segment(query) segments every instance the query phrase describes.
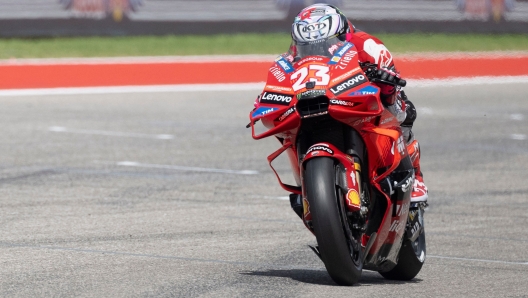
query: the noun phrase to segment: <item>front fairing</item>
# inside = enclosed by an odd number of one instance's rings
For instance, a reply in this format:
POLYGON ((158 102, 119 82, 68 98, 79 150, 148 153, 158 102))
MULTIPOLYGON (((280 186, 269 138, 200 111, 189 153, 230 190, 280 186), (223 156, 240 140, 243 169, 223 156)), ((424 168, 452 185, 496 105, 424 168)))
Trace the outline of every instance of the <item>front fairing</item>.
MULTIPOLYGON (((278 57, 268 71, 268 76, 265 88, 259 97, 256 107, 250 114, 251 124, 260 119, 268 131, 258 135, 253 134, 254 139, 258 139, 274 135, 283 138, 289 137, 296 134, 302 118, 314 116, 311 110, 303 110, 305 103, 314 98, 326 97, 328 102, 323 112, 340 121, 350 125, 369 116, 373 118, 382 113, 382 107, 379 97, 380 92, 379 88, 371 84, 359 64, 357 51, 353 43, 337 41, 331 45, 326 55, 295 57, 290 54, 285 54, 278 57)), ((361 120, 358 124, 364 124, 361 120)))

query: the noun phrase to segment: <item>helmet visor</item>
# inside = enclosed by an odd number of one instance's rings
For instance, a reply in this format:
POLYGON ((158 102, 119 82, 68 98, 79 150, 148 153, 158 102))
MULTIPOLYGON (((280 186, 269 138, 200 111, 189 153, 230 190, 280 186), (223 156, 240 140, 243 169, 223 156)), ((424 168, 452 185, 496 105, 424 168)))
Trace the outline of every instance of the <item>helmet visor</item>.
POLYGON ((330 38, 318 40, 313 42, 303 43, 298 42, 295 44, 296 56, 301 59, 307 56, 317 56, 332 57, 337 50, 338 49, 345 44, 345 43, 336 36, 330 38))

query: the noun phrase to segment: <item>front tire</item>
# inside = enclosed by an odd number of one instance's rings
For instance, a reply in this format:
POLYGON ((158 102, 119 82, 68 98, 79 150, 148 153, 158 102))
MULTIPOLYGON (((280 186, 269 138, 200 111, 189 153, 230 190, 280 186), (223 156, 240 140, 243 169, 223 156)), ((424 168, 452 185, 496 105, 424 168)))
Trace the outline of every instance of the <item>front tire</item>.
POLYGON ((354 251, 351 246, 350 233, 347 233, 350 229, 344 208, 343 197, 340 193, 336 184, 336 169, 333 159, 325 157, 319 157, 307 161, 305 175, 304 174, 306 194, 309 203, 313 227, 319 248, 320 256, 329 274, 334 281, 341 285, 352 285, 358 282, 361 275, 363 265, 361 247, 354 251))

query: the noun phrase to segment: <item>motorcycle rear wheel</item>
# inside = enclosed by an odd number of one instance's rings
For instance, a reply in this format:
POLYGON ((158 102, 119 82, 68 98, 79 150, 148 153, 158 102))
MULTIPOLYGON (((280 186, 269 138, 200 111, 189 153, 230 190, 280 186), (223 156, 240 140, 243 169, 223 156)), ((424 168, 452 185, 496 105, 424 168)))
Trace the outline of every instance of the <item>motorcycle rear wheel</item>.
MULTIPOLYGON (((413 279, 420 271, 425 261, 426 251, 425 230, 422 230, 422 232, 414 242, 411 242, 410 239, 404 239, 399 254, 399 259, 397 265, 389 271, 385 272, 379 272, 384 278, 392 280, 400 280, 404 281, 413 279)), ((419 210, 419 216, 422 226, 424 226, 423 215, 423 210, 419 210)))
POLYGON ((339 285, 352 285, 358 282, 363 268, 361 247, 356 251, 351 247, 349 236, 350 226, 343 225, 349 225, 344 208, 343 197, 340 193, 336 184, 336 169, 333 159, 325 157, 319 157, 309 160, 306 164, 306 169, 304 177, 305 181, 306 192, 312 216, 312 222, 318 245, 321 258, 331 278, 339 285))

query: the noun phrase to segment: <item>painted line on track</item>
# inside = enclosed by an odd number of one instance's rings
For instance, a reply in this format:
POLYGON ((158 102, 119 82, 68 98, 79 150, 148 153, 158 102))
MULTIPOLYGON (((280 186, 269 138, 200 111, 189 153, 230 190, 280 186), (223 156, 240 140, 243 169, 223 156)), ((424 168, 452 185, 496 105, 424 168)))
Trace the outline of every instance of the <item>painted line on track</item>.
POLYGON ((419 87, 435 87, 440 86, 444 87, 457 86, 480 85, 487 84, 485 85, 505 84, 528 83, 528 75, 524 76, 490 76, 468 77, 456 77, 441 79, 430 79, 412 80, 408 80, 408 87, 414 88, 419 87))
POLYGON ((515 265, 528 265, 528 262, 524 262, 502 261, 498 260, 480 259, 471 258, 457 257, 440 256, 430 255, 425 256, 428 258, 445 259, 461 261, 483 262, 488 263, 512 264, 515 265))
POLYGON ((523 134, 511 134, 510 137, 511 139, 516 140, 528 140, 527 135, 523 134))
POLYGON ((82 134, 107 136, 122 137, 145 138, 152 139, 169 140, 174 139, 174 136, 169 134, 150 134, 134 133, 124 132, 110 131, 94 130, 72 129, 60 126, 53 126, 48 128, 48 131, 52 132, 82 134))
POLYGON ((525 117, 524 116, 523 114, 513 114, 509 115, 509 117, 511 120, 519 121, 523 121, 525 117))
POLYGON ((133 161, 123 161, 115 163, 111 163, 119 166, 134 167, 144 168, 163 169, 175 170, 182 171, 202 172, 217 173, 228 174, 249 175, 255 175, 260 173, 258 171, 250 170, 236 170, 226 169, 208 168, 194 167, 171 165, 149 164, 140 163, 133 161))
POLYGON ((189 84, 167 85, 124 86, 94 87, 53 88, 24 89, 0 90, 0 96, 6 97, 15 96, 36 96, 59 95, 81 95, 104 94, 142 93, 184 92, 217 91, 251 91, 263 89, 265 82, 258 82, 256 83, 220 84, 189 84))
MULTIPOLYGON (((265 82, 252 82, 254 83, 204 84, 187 84, 165 85, 125 86, 91 87, 51 88, 23 89, 0 90, 0 97, 23 96, 71 95, 113 94, 134 93, 153 93, 176 92, 206 92, 229 91, 261 91, 265 85, 265 82)), ((528 83, 528 76, 499 76, 495 77, 486 76, 482 77, 461 77, 461 78, 409 80, 407 88, 420 88, 450 86, 488 85, 499 84, 509 84, 528 83)))

